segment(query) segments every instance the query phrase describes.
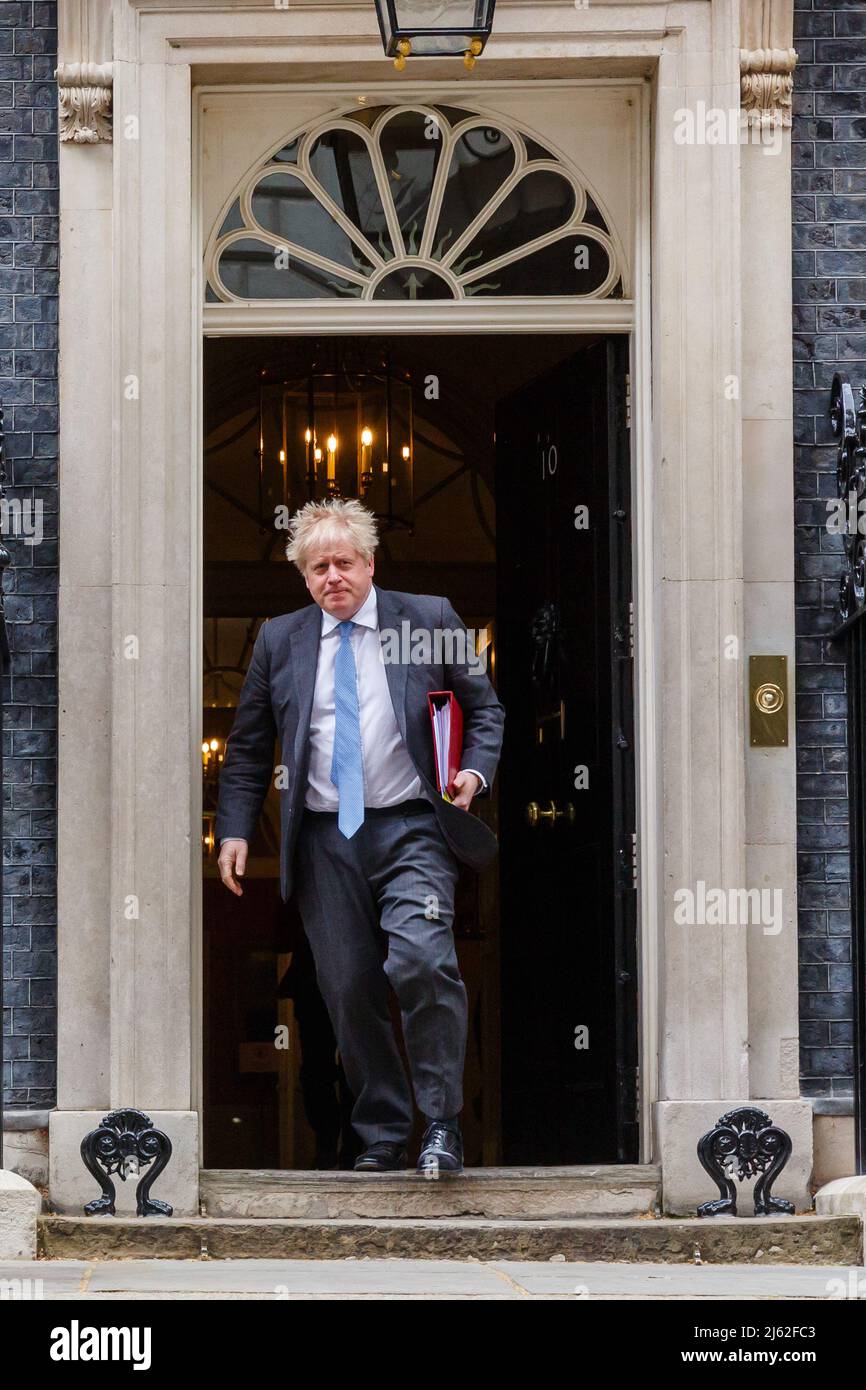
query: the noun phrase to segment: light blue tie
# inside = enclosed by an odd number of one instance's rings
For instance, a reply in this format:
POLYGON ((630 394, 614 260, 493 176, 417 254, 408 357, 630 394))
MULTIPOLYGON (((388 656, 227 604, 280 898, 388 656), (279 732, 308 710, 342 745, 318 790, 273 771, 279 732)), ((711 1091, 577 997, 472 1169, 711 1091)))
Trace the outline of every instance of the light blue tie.
POLYGON ((364 821, 364 789, 356 667, 350 635, 355 624, 350 619, 338 623, 341 638, 335 661, 334 685, 335 717, 334 748, 330 777, 339 792, 338 827, 347 838, 351 838, 364 821))

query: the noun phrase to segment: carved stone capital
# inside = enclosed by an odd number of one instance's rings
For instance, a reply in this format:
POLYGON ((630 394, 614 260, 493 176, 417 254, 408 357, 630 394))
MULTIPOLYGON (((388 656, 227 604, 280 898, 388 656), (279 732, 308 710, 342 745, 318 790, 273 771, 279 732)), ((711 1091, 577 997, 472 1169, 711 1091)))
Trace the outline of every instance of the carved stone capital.
POLYGON ((59 87, 59 126, 60 140, 78 143, 94 143, 112 140, 111 104, 112 100, 112 64, 73 63, 59 65, 55 73, 59 87))
POLYGON ((794 66, 798 63, 795 49, 759 49, 753 50, 740 49, 741 91, 741 104, 750 124, 775 125, 790 129, 794 66))
POLYGON ((89 144, 112 140, 112 40, 110 0, 59 0, 58 21, 58 64, 55 73, 59 89, 59 134, 61 142, 89 144))
POLYGON ((790 127, 793 72, 798 56, 793 46, 793 0, 740 0, 740 48, 741 104, 749 125, 790 127))

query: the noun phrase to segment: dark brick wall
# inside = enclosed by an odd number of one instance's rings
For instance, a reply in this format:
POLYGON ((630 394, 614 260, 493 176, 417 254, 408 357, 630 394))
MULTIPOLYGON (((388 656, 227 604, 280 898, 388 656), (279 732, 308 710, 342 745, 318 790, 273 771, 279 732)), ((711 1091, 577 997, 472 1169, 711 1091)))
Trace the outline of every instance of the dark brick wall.
MULTIPOLYGON (((832 623, 839 567, 838 540, 825 532, 826 500, 835 493, 834 452, 825 424, 826 398, 833 373, 841 365, 856 384, 866 379, 866 8, 862 0, 795 0, 795 42, 800 60, 795 76, 793 147, 795 448, 797 543, 797 710, 802 1081, 804 1095, 843 1097, 851 1095, 852 1037, 844 664, 824 638, 832 623)), ((4 1048, 3 1088, 7 1105, 50 1106, 55 1098, 56 894, 57 349, 57 186, 56 3, 0 0, 0 399, 5 409, 10 498, 41 505, 42 541, 34 546, 13 534, 9 542, 13 561, 5 583, 12 655, 12 676, 4 678, 4 1048)))
POLYGON ((55 999, 56 995, 57 509, 57 377, 58 199, 56 51, 56 3, 0 1, 0 397, 5 417, 9 509, 3 519, 12 561, 4 582, 12 659, 10 674, 3 679, 4 949, 3 970, 4 1094, 7 1105, 37 1107, 54 1105, 56 1068, 55 999))
POLYGON ((797 576, 797 711, 799 898, 802 1090, 807 1096, 851 1097, 853 1031, 847 804, 845 653, 825 639, 833 624, 840 569, 841 538, 828 534, 826 500, 835 496, 835 450, 825 418, 830 385, 836 369, 847 369, 853 383, 866 382, 866 130, 866 6, 862 0, 795 0, 795 45, 800 59, 795 74, 793 137, 795 472, 797 576))

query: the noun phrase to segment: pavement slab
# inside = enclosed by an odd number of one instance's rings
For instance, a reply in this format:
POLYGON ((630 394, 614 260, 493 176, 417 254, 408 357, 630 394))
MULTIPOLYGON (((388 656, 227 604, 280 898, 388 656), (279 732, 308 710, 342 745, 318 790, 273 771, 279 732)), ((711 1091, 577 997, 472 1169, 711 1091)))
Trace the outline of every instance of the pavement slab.
POLYGON ((790 1265, 758 1267, 738 1265, 688 1265, 550 1261, 489 1261, 376 1259, 312 1260, 135 1260, 115 1261, 38 1260, 0 1263, 0 1302, 11 1298, 79 1301, 171 1299, 198 1300, 386 1299, 415 1300, 610 1300, 866 1300, 866 1272, 863 1267, 790 1265))

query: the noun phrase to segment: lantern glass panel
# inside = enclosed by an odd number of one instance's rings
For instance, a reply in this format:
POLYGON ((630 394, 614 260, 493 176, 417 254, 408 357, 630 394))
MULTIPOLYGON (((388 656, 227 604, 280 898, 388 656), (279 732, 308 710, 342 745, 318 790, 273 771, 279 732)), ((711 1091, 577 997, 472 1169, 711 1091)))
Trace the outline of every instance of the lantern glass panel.
POLYGON ((352 497, 357 495, 360 423, 359 402, 355 394, 347 390, 343 373, 337 371, 313 375, 311 379, 313 394, 312 427, 314 438, 313 443, 323 452, 320 460, 314 460, 316 481, 315 495, 320 498, 331 496, 352 497))
POLYGON ((386 52, 393 57, 397 51, 397 43, 404 38, 410 39, 414 56, 460 56, 468 49, 473 37, 485 40, 489 36, 496 0, 376 0, 386 52))
POLYGON ((413 473, 414 469, 413 444, 414 419, 411 383, 406 379, 392 374, 390 385, 391 408, 390 413, 389 485, 388 501, 380 511, 395 521, 412 517, 414 505, 413 473))
POLYGON ((261 389, 260 434, 259 511, 262 526, 273 527, 277 507, 288 505, 290 498, 290 459, 291 441, 286 439, 283 414, 282 387, 263 383, 261 389))
POLYGON ((269 388, 282 397, 285 420, 285 431, 289 496, 288 503, 290 510, 296 510, 310 499, 311 495, 308 480, 308 471, 313 467, 313 450, 312 429, 310 441, 306 439, 309 423, 309 394, 307 378, 303 377, 269 388))
POLYGON ((387 408, 387 384, 385 374, 365 376, 361 396, 361 433, 366 427, 372 436, 369 445, 365 444, 360 433, 359 484, 357 494, 365 507, 380 516, 388 515, 389 499, 389 481, 390 471, 388 467, 389 427, 387 408))

